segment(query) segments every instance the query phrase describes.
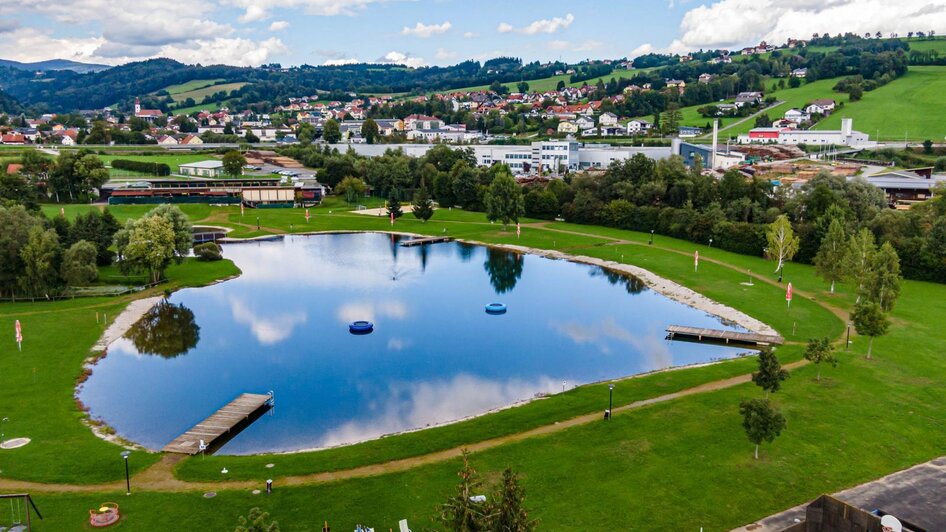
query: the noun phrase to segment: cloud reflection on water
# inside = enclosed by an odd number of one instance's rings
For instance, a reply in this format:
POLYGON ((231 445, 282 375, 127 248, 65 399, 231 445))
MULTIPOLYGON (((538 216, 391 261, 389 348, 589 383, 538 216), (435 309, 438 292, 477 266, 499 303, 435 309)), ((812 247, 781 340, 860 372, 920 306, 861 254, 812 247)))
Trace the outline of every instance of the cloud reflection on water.
POLYGON ((384 435, 457 420, 505 406, 534 397, 538 393, 552 393, 561 388, 559 381, 545 376, 530 381, 518 379, 501 381, 460 373, 449 380, 391 383, 386 390, 359 389, 370 411, 366 419, 352 420, 327 431, 320 444, 327 447, 371 439, 384 435))
POLYGON ((232 316, 237 323, 248 326, 259 343, 263 345, 272 345, 283 341, 291 337, 295 328, 307 322, 307 314, 305 310, 276 314, 268 313, 266 317, 261 317, 241 298, 233 296, 228 299, 232 316))
POLYGON ((672 366, 673 358, 668 346, 655 331, 651 331, 647 334, 642 336, 636 336, 625 328, 617 324, 614 319, 609 317, 597 323, 585 324, 575 321, 560 322, 552 320, 548 323, 552 329, 579 345, 588 344, 597 346, 602 353, 609 354, 613 352, 612 340, 622 344, 626 344, 645 356, 650 364, 646 371, 666 368, 672 366))

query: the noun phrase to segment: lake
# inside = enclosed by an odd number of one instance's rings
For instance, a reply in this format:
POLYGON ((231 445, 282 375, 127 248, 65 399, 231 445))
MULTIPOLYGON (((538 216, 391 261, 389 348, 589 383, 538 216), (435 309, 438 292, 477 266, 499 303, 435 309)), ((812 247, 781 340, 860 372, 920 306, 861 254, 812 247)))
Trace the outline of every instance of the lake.
POLYGON ((646 288, 639 280, 593 266, 453 242, 414 247, 399 247, 400 236, 361 233, 287 237, 283 240, 224 245, 223 250, 244 272, 239 278, 211 286, 178 291, 156 307, 110 348, 78 393, 93 417, 103 419, 122 437, 157 450, 240 394, 274 392, 276 407, 222 447, 221 455, 288 451, 340 445, 464 418, 586 383, 736 356, 746 349, 665 340, 664 328, 670 324, 742 330, 646 288), (371 335, 352 335, 348 323, 367 319, 376 325, 371 335), (483 308, 492 301, 507 304, 507 313, 488 315, 483 308))

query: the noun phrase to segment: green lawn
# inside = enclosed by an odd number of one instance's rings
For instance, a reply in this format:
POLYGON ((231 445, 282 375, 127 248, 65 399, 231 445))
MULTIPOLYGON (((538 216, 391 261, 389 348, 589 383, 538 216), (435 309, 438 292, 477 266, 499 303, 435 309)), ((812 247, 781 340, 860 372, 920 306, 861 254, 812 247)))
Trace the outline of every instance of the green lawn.
MULTIPOLYGON (((612 78, 617 79, 632 78, 639 74, 654 70, 654 68, 647 68, 645 69, 630 69, 632 70, 618 69, 614 70, 611 74, 588 80, 574 83, 570 82, 571 75, 561 75, 529 80, 525 80, 529 85, 529 90, 541 92, 555 90, 560 80, 564 81, 566 86, 579 87, 586 84, 591 85, 595 85, 600 79, 605 83, 609 82, 612 78)), ((476 86, 440 91, 434 91, 434 93, 469 92, 484 90, 489 89, 489 84, 476 86)), ((502 84, 512 92, 518 92, 517 86, 518 82, 510 82, 502 84)))
MULTIPOLYGON (((943 104, 943 95, 946 91, 946 67, 932 66, 911 66, 906 75, 886 85, 869 92, 865 92, 861 101, 852 103, 819 123, 816 129, 839 129, 841 118, 853 118, 854 129, 869 134, 872 140, 901 141, 905 138, 916 143, 930 138, 935 142, 942 142, 946 136, 946 108, 943 104)), ((921 41, 913 44, 944 44, 946 41, 921 41)))
MULTIPOLYGON (((64 482, 87 484, 117 479, 123 474, 118 447, 98 438, 79 421, 87 416, 78 410, 73 397, 73 388, 82 371, 82 361, 90 355, 90 349, 105 329, 130 300, 130 296, 118 298, 80 298, 56 302, 0 303, 0 328, 13 331, 14 320, 21 320, 24 338, 22 354, 4 348, 4 356, 0 356, 0 374, 4 377, 0 390, 0 417, 9 417, 4 429, 6 438, 24 436, 33 439, 30 444, 20 449, 4 452, 0 457, 0 473, 5 478, 29 479, 44 482, 64 482)), ((172 266, 166 273, 170 281, 148 292, 153 295, 163 290, 187 286, 199 286, 240 272, 231 261, 202 263, 190 258, 184 264, 172 266)), ((157 455, 138 452, 132 465, 136 472, 157 461, 157 455)))
MULTIPOLYGON (((508 465, 521 472, 531 514, 550 530, 627 529, 646 522, 648 528, 670 530, 725 530, 806 501, 941 455, 946 433, 946 362, 939 348, 946 336, 939 324, 946 320, 946 285, 905 281, 890 334, 875 341, 873 360, 865 360, 866 340, 857 337, 837 369, 823 368, 823 382, 814 381, 816 367, 800 367, 773 398, 788 419, 787 430, 755 460, 740 426, 738 402, 761 393, 750 383, 619 413, 612 421, 581 425, 474 453, 472 463, 492 480, 508 465)), ((251 495, 248 490, 219 489, 217 498, 203 499, 201 492, 167 493, 136 491, 129 499, 117 492, 36 496, 46 518, 36 530, 80 530, 88 508, 117 498, 127 519, 120 526, 129 530, 181 529, 226 530, 253 505, 268 509, 286 530, 312 530, 326 520, 336 530, 353 529, 356 523, 392 529, 399 518, 408 518, 414 531, 432 527, 437 505, 451 489, 460 463, 455 459, 369 477, 290 487, 280 477, 293 473, 336 470, 475 442, 600 409, 607 395, 601 385, 590 385, 555 397, 459 424, 325 452, 263 457, 211 457, 186 460, 177 469, 183 477, 217 479, 224 464, 232 477, 258 480, 277 478, 273 495, 251 495)), ((752 272, 772 281, 772 262, 659 236, 647 246, 648 234, 563 223, 523 226, 522 238, 484 220, 482 213, 440 209, 426 225, 407 215, 396 223, 394 230, 458 236, 480 241, 551 248, 637 264, 769 322, 792 342, 819 335, 842 336, 844 322, 817 302, 850 309, 853 297, 845 285, 833 296, 809 266, 790 264, 785 272, 798 294, 790 310, 785 309, 784 288, 757 280, 752 288, 740 284, 752 272), (699 248, 702 260, 699 274, 692 271, 692 251, 699 248)), ((0 329, 11 326, 14 313, 23 321, 30 351, 17 358, 0 357, 0 375, 19 375, 35 361, 43 387, 33 392, 28 373, 0 388, 0 404, 12 410, 11 418, 42 438, 14 454, 0 455, 0 476, 79 483, 121 478, 118 448, 95 439, 80 423, 70 396, 81 358, 98 333, 86 299, 65 302, 0 305, 0 329)), ((344 212, 339 204, 316 208, 308 226, 300 210, 258 210, 241 217, 238 208, 189 208, 192 219, 232 226, 238 234, 329 229, 391 229, 386 219, 344 212)), ((752 357, 714 365, 647 376, 618 383, 614 397, 619 404, 748 371, 752 357)), ((799 359, 801 347, 794 343, 778 350, 784 361, 799 359)), ((149 208, 125 207, 112 209, 119 218, 139 215, 149 208)), ((135 452, 133 466, 139 469, 154 457, 135 452)), ((122 303, 96 299, 113 313, 122 303)), ((68 217, 94 206, 69 206, 68 217)))
POLYGON ((211 104, 197 104, 191 107, 177 108, 171 110, 172 114, 177 115, 186 114, 184 115, 189 115, 195 112, 205 111, 210 111, 212 112, 229 105, 229 99, 228 101, 209 103, 211 104))

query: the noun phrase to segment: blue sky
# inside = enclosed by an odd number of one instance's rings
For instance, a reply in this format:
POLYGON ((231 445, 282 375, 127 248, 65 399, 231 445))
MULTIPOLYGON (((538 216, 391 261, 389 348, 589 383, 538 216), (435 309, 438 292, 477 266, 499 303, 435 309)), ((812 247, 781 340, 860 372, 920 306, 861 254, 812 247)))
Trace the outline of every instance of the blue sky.
POLYGON ((476 2, 457 0, 189 0, 177 3, 159 0, 0 0, 0 58, 28 61, 57 58, 114 64, 151 57, 170 57, 188 63, 254 65, 271 62, 293 65, 354 61, 399 63, 414 66, 454 64, 465 59, 484 59, 508 54, 530 61, 631 57, 650 51, 684 52, 701 48, 737 48, 763 40, 781 42, 790 37, 808 37, 813 32, 865 31, 902 32, 932 29, 946 33, 946 0, 703 0, 586 0, 582 2, 559 0, 483 0, 476 2))

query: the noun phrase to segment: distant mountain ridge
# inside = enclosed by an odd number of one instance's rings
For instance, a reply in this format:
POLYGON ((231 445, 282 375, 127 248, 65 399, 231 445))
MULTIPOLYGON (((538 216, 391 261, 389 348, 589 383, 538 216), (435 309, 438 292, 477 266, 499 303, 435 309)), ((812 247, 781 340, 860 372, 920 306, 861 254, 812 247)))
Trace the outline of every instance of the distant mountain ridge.
POLYGON ((67 70, 80 73, 98 72, 112 68, 110 65, 85 63, 62 59, 55 59, 29 63, 25 63, 11 60, 0 59, 0 67, 8 67, 20 70, 33 71, 46 71, 67 70))

